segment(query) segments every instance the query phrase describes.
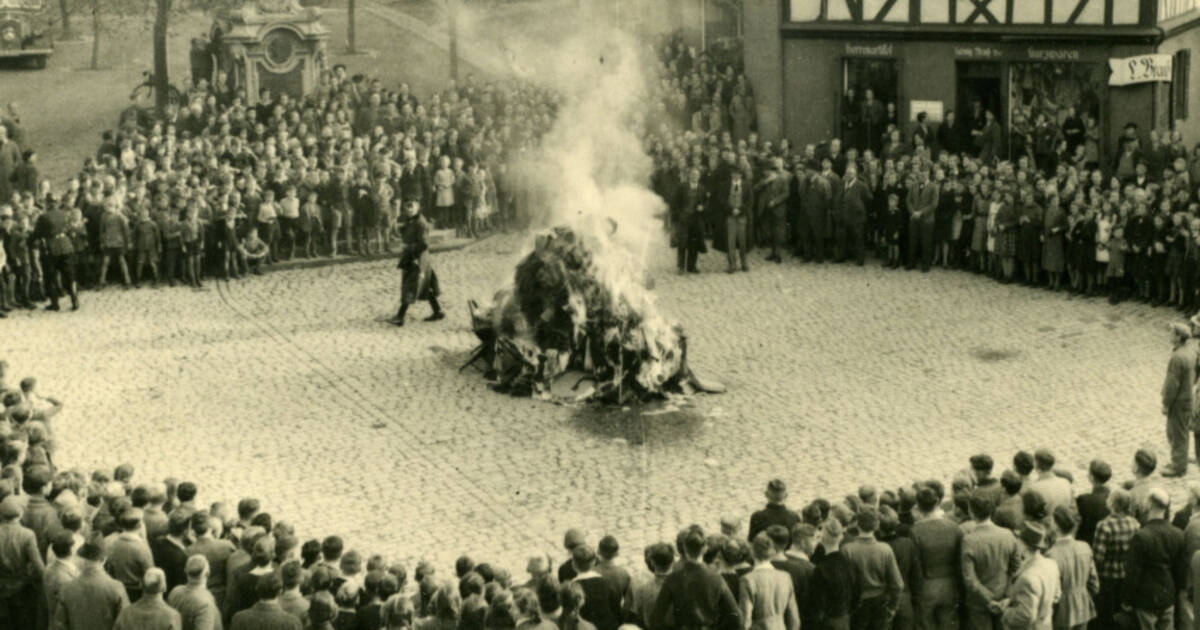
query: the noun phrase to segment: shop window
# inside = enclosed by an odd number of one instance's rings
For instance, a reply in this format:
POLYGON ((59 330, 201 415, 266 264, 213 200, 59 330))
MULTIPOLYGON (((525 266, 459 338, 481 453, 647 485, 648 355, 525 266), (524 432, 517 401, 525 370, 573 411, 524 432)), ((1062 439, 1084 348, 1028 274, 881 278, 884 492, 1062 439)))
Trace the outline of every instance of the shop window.
POLYGON ((1177 120, 1186 120, 1188 116, 1188 100, 1190 69, 1190 49, 1184 49, 1175 53, 1173 63, 1172 81, 1170 85, 1171 94, 1170 99, 1172 108, 1171 115, 1172 123, 1177 120))
POLYGON ((844 62, 842 105, 839 112, 842 142, 848 147, 878 151, 890 124, 895 124, 904 132, 903 120, 901 116, 898 89, 898 62, 892 59, 846 58, 844 62), (868 90, 873 98, 868 101, 868 90))
POLYGON ((1097 64, 1075 63, 1012 63, 1010 67, 1009 96, 1010 107, 1009 154, 1012 159, 1033 153, 1036 140, 1033 133, 1039 117, 1044 114, 1053 125, 1061 126, 1069 114, 1069 108, 1074 107, 1079 118, 1091 117, 1099 123, 1101 119, 1101 98, 1107 78, 1107 67, 1097 64))

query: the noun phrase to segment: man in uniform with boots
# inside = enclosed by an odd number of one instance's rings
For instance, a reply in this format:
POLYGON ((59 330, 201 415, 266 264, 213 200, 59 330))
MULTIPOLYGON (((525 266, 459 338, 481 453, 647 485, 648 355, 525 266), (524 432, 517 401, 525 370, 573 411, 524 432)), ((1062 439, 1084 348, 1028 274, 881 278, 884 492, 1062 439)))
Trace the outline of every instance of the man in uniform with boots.
POLYGON ((428 247, 428 235, 432 228, 429 222, 419 214, 420 206, 416 199, 409 199, 404 202, 404 222, 401 228, 402 249, 398 265, 402 272, 402 288, 401 304, 396 315, 390 322, 397 326, 403 326, 407 310, 412 303, 422 300, 428 300, 433 312, 425 321, 438 321, 445 317, 437 298, 440 293, 437 275, 433 268, 428 247))
POLYGON ((75 251, 71 238, 66 234, 70 220, 68 214, 60 205, 58 199, 48 199, 51 208, 39 217, 34 230, 34 237, 42 243, 44 279, 50 303, 45 310, 56 311, 60 310, 59 301, 60 289, 65 289, 70 295, 73 310, 78 310, 79 304, 76 281, 76 273, 74 257, 75 251))

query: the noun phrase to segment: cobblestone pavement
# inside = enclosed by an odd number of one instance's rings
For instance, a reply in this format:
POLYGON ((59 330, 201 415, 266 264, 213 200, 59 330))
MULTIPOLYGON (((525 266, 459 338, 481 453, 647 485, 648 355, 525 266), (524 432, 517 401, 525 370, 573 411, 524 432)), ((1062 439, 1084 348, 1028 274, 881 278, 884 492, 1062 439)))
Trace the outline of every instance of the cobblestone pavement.
POLYGON ((416 320, 400 330, 382 322, 394 311, 399 278, 388 261, 286 271, 206 289, 87 293, 80 313, 14 315, 0 324, 13 376, 38 375, 41 390, 68 402, 57 424, 62 464, 90 468, 134 461, 141 479, 175 476, 199 482, 202 503, 257 495, 274 515, 293 521, 302 538, 342 532, 352 547, 444 562, 465 550, 519 570, 528 552, 557 550, 564 528, 582 524, 596 540, 604 531, 617 535, 633 559, 642 544, 668 538, 690 521, 714 527, 719 514, 746 514, 759 503, 765 480, 778 475, 790 482, 796 505, 817 495, 840 496, 865 481, 890 486, 930 477, 948 478, 975 452, 986 451, 1005 463, 1017 449, 1050 446, 1083 487, 1088 458, 1102 456, 1126 479, 1133 450, 1147 443, 1166 456, 1158 395, 1170 348, 1164 325, 1175 316, 1165 309, 1066 298, 1048 292, 998 284, 961 272, 908 273, 837 265, 757 264, 749 274, 727 275, 717 255, 702 256, 702 276, 675 276, 672 253, 661 249, 651 260, 662 309, 685 324, 694 369, 729 386, 726 395, 695 398, 680 410, 651 416, 631 411, 582 410, 494 394, 474 371, 456 372, 474 343, 465 308, 467 298, 488 298, 520 255, 521 239, 503 235, 437 258, 450 316, 437 324, 420 322, 425 306, 415 307, 416 320))

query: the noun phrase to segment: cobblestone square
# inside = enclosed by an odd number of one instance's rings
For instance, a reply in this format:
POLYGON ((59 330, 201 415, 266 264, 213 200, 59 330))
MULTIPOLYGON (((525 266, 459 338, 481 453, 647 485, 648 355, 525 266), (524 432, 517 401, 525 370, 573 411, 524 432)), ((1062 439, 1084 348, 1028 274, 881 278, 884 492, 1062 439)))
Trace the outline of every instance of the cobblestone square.
POLYGON ((56 425, 59 465, 89 469, 133 462, 139 479, 173 476, 198 482, 202 503, 257 495, 270 513, 295 523, 301 539, 340 532, 354 548, 448 563, 465 550, 520 571, 527 553, 558 550, 563 529, 583 525, 594 537, 613 532, 638 567, 641 545, 668 537, 690 521, 714 527, 719 514, 745 515, 759 503, 764 482, 777 475, 790 482, 795 505, 817 496, 837 497, 866 482, 893 486, 920 478, 947 478, 975 452, 991 452, 1003 469, 1017 448, 1051 447, 1082 489, 1090 457, 1105 457, 1124 481, 1134 449, 1148 443, 1165 456, 1159 389, 1170 349, 1165 326, 1177 314, 1128 302, 1118 306, 994 282, 960 271, 899 272, 868 266, 771 264, 754 255, 752 272, 729 275, 715 253, 701 258, 702 275, 675 276, 672 252, 661 247, 650 260, 660 307, 686 327, 693 368, 728 385, 727 395, 695 397, 676 411, 577 409, 492 393, 476 370, 457 371, 474 344, 465 303, 490 297, 521 253, 523 237, 497 236, 463 250, 435 255, 450 317, 431 325, 421 305, 401 330, 383 322, 395 309, 399 276, 391 261, 281 271, 230 284, 209 282, 205 290, 173 289, 85 293, 80 313, 15 313, 4 323, 3 350, 15 378, 36 374, 40 391, 67 401, 56 425))

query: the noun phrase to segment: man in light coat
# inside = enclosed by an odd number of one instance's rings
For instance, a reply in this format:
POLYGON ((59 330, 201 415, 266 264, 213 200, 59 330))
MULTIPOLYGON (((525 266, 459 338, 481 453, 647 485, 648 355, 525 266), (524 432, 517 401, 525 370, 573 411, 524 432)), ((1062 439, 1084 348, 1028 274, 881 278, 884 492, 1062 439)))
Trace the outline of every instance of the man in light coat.
POLYGON ((1004 600, 993 604, 993 611, 1001 612, 1001 621, 1005 630, 1051 630, 1054 608, 1061 595, 1061 583, 1057 564, 1042 554, 1048 546, 1047 532, 1042 524, 1032 521, 1024 521, 1019 536, 1025 555, 1025 559, 1004 600))
POLYGON ((1172 324, 1170 335, 1173 348, 1162 390, 1162 412, 1166 419, 1166 431, 1171 453, 1171 463, 1161 471, 1162 477, 1180 477, 1186 472, 1189 447, 1188 442, 1193 411, 1193 388, 1196 378, 1197 353, 1194 345, 1188 343, 1191 335, 1188 327, 1181 324, 1172 324))

